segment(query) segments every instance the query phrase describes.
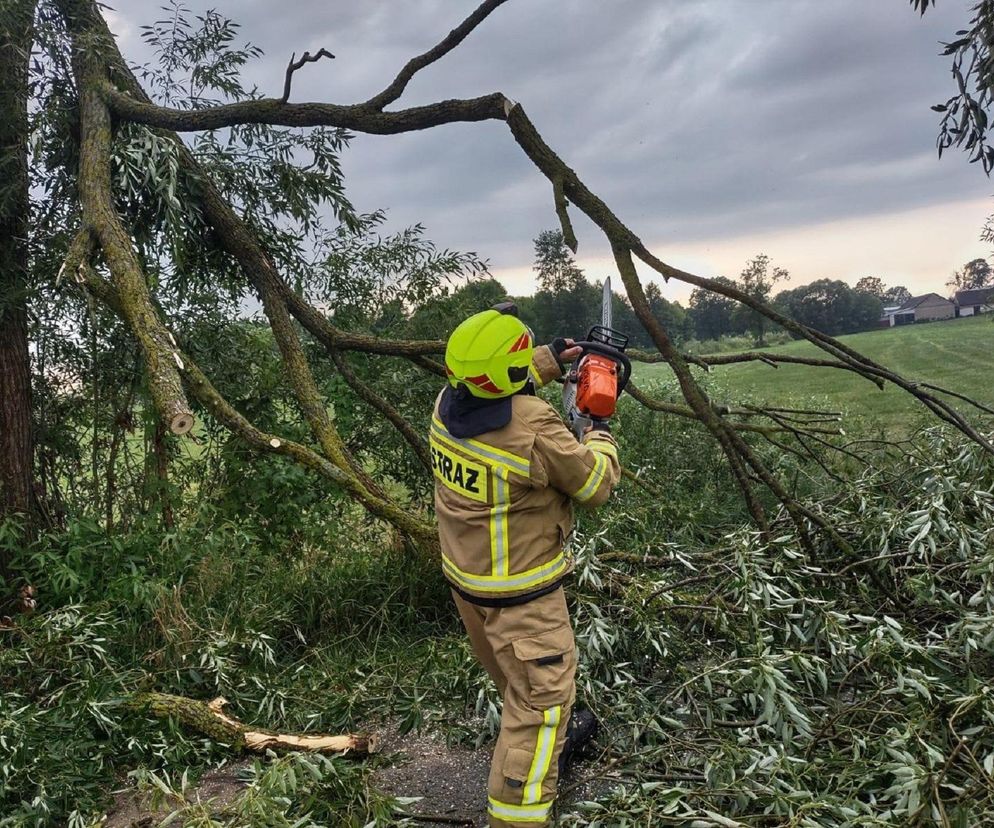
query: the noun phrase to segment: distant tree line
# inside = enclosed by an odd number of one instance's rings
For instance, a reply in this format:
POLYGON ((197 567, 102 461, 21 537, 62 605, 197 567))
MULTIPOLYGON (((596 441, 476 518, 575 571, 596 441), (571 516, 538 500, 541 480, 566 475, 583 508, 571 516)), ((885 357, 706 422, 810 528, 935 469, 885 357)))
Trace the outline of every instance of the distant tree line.
MULTIPOLYGON (((775 287, 789 280, 788 270, 774 265, 770 257, 761 253, 748 262, 736 280, 718 276, 716 281, 744 292, 762 302, 771 303, 783 314, 832 336, 876 329, 885 307, 902 305, 913 295, 904 285, 888 286, 878 277, 865 276, 852 286, 840 280, 824 279, 774 293, 775 287)), ((542 342, 561 335, 580 338, 601 321, 602 281, 590 281, 574 259, 559 230, 547 230, 534 239, 537 289, 534 295, 515 297, 521 315, 542 342)), ((728 337, 750 337, 755 346, 765 346, 773 322, 735 301, 709 291, 693 290, 687 307, 664 298, 657 283, 648 282, 645 289, 653 313, 680 345, 694 339, 706 345, 728 337)), ((509 298, 504 286, 492 278, 465 283, 442 300, 420 310, 412 318, 415 328, 423 327, 426 335, 453 320, 509 298)), ((616 292, 613 296, 613 327, 630 335, 632 347, 652 348, 652 344, 625 297, 616 292)), ((983 286, 991 282, 992 269, 984 259, 976 259, 954 273, 947 284, 953 291, 983 286)))

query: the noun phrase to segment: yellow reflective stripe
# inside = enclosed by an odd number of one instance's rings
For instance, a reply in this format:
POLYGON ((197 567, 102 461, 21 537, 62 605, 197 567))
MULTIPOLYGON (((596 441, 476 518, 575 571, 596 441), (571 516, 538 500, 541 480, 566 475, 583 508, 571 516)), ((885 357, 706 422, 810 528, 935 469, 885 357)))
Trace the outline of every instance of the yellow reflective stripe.
POLYGON ((469 438, 457 438, 450 434, 439 419, 433 418, 432 431, 438 439, 471 455, 479 458, 491 465, 504 465, 510 470, 524 477, 530 477, 530 461, 512 453, 469 438))
POLYGON ((592 450, 612 457, 618 459, 617 450, 614 444, 602 439, 593 439, 585 444, 592 450))
POLYGON ((494 469, 494 501, 490 513, 490 527, 491 549, 492 575, 506 577, 509 572, 508 513, 510 506, 510 487, 507 477, 507 468, 502 466, 494 469))
POLYGON ((533 805, 516 805, 502 802, 492 797, 488 797, 488 811, 489 815, 501 821, 514 822, 546 822, 553 803, 554 802, 540 803, 533 805))
POLYGON ((538 733, 535 752, 525 785, 522 802, 523 806, 536 803, 541 799, 542 786, 550 766, 561 716, 561 705, 543 711, 543 723, 538 733))
POLYGON ((595 459, 594 466, 584 484, 574 496, 575 499, 584 502, 593 496, 602 480, 606 470, 608 461, 604 455, 595 451, 595 459))
POLYGON ((539 586, 562 575, 570 565, 564 553, 560 552, 557 556, 547 563, 524 572, 511 575, 477 575, 460 570, 453 561, 443 554, 442 561, 444 573, 459 586, 471 590, 494 593, 515 591, 539 586))

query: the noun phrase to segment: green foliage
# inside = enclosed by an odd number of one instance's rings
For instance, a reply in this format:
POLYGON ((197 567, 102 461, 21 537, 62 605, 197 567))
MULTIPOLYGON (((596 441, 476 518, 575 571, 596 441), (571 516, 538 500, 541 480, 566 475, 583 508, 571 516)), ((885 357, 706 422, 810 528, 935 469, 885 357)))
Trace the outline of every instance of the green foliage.
POLYGON ((954 291, 967 290, 986 287, 990 285, 994 279, 991 266, 986 259, 978 258, 966 263, 961 270, 955 272, 946 284, 954 291))
POLYGON ((384 237, 380 231, 386 216, 378 212, 360 217, 359 227, 354 232, 343 226, 322 238, 317 251, 318 268, 304 286, 307 297, 318 306, 334 307, 335 321, 352 329, 366 329, 382 335, 404 335, 412 309, 430 308, 462 279, 469 279, 467 286, 476 282, 486 271, 486 263, 471 252, 465 253, 437 248, 425 235, 425 227, 418 225, 384 237))
MULTIPOLYGON (((336 523, 308 524, 281 548, 249 531, 244 516, 237 525, 208 512, 173 534, 151 527, 119 538, 91 525, 72 526, 68 535, 44 537, 16 562, 37 589, 43 611, 4 631, 0 658, 0 825, 17 826, 90 825, 125 772, 174 785, 182 768, 191 768, 190 785, 202 769, 229 755, 228 749, 126 705, 132 693, 152 688, 199 698, 223 694, 241 719, 279 728, 333 731, 366 727, 374 716, 412 716, 410 680, 421 672, 429 682, 446 682, 436 697, 447 698, 459 681, 479 680, 459 646, 460 670, 428 675, 424 661, 438 646, 433 642, 453 624, 445 590, 433 564, 413 565, 400 549, 373 555, 370 550, 384 548, 383 539, 370 535, 362 514, 340 514, 336 523)), ((230 818, 250 813, 309 817, 318 825, 364 824, 376 815, 385 821, 386 803, 366 790, 367 766, 293 757, 255 771, 255 782, 230 818), (276 796, 282 778, 298 784, 276 796)), ((422 700, 411 725, 430 719, 422 700)), ((468 683, 458 697, 469 698, 468 683)))
POLYGON ((140 783, 155 794, 152 802, 175 805, 167 818, 189 828, 240 828, 247 825, 265 825, 274 828, 336 828, 340 826, 372 827, 396 825, 394 818, 398 803, 365 788, 363 767, 349 759, 317 755, 291 754, 280 758, 270 753, 267 761, 257 760, 242 778, 247 790, 230 805, 219 807, 211 802, 188 804, 186 775, 175 784, 166 773, 158 774, 150 771, 137 775, 140 783))
MULTIPOLYGON (((989 145, 990 111, 994 86, 994 56, 991 51, 991 45, 994 40, 994 3, 990 0, 976 0, 972 6, 968 27, 957 31, 953 39, 945 44, 943 54, 952 58, 951 69, 957 91, 945 102, 934 105, 932 109, 941 114, 937 144, 940 156, 949 147, 959 147, 970 153, 971 163, 979 161, 988 175, 994 167, 994 148, 989 145)), ((924 15, 930 6, 934 6, 936 0, 910 0, 912 7, 924 15)))
POLYGON ((853 288, 856 292, 869 294, 876 297, 882 301, 884 301, 887 292, 887 288, 879 277, 866 276, 859 279, 853 288))
POLYGON ((980 452, 934 430, 905 457, 883 458, 845 490, 818 496, 821 512, 845 531, 858 556, 849 559, 826 547, 817 560, 806 560, 786 526, 768 541, 746 530, 729 532, 714 550, 689 553, 684 543, 656 543, 620 560, 600 538, 588 541, 578 574, 577 639, 584 651, 584 694, 607 719, 614 778, 623 780, 612 793, 566 817, 561 824, 591 826, 661 824, 852 826, 927 824, 980 825, 994 814, 990 780, 994 759, 994 703, 986 677, 994 665, 994 551, 994 465, 980 452), (608 586, 614 601, 600 597, 608 586))
POLYGON ((780 292, 776 298, 776 304, 788 316, 798 322, 833 336, 877 328, 883 307, 881 300, 871 292, 851 288, 845 283, 837 280, 821 279, 797 288, 780 292))
POLYGON ((546 341, 556 336, 569 336, 581 339, 591 325, 600 321, 600 293, 585 280, 582 270, 576 265, 560 231, 543 231, 535 240, 535 261, 534 265, 538 286, 533 307, 534 318, 525 320, 530 323, 540 340, 546 341))
MULTIPOLYGON (((697 288, 691 293, 688 316, 696 338, 700 340, 717 340, 726 335, 742 333, 744 329, 741 325, 741 319, 736 319, 733 315, 737 305, 735 301, 724 296, 701 288, 697 288)), ((729 287, 735 287, 735 282, 719 275, 714 280, 729 287)))

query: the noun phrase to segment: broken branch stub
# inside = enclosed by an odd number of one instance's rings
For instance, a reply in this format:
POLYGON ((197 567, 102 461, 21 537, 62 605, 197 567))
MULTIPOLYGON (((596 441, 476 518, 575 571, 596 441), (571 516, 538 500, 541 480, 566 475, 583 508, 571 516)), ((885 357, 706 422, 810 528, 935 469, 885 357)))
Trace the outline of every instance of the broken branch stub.
POLYGON ((304 751, 326 754, 345 754, 353 756, 367 756, 377 751, 377 739, 374 735, 356 734, 344 734, 340 735, 287 733, 246 725, 223 711, 227 701, 222 697, 206 702, 173 695, 153 692, 137 695, 129 704, 136 709, 146 709, 158 718, 172 718, 216 741, 230 744, 237 750, 260 752, 271 750, 278 753, 304 751))

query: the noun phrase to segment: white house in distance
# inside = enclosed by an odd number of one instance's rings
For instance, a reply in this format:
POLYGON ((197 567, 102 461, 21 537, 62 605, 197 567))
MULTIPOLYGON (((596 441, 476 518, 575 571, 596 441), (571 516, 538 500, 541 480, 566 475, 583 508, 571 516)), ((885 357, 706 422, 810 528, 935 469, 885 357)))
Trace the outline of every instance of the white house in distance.
POLYGON ((912 297, 894 311, 889 317, 889 326, 911 324, 918 322, 951 319, 956 317, 956 305, 951 301, 935 293, 930 293, 912 297))
POLYGON ((957 291, 952 299, 947 299, 935 293, 930 293, 908 299, 902 306, 885 306, 879 323, 881 327, 890 327, 924 321, 933 321, 972 316, 979 314, 994 312, 994 285, 981 288, 957 291))
POLYGON ((981 288, 958 291, 953 298, 957 308, 956 317, 965 317, 985 313, 994 312, 994 285, 981 288))

